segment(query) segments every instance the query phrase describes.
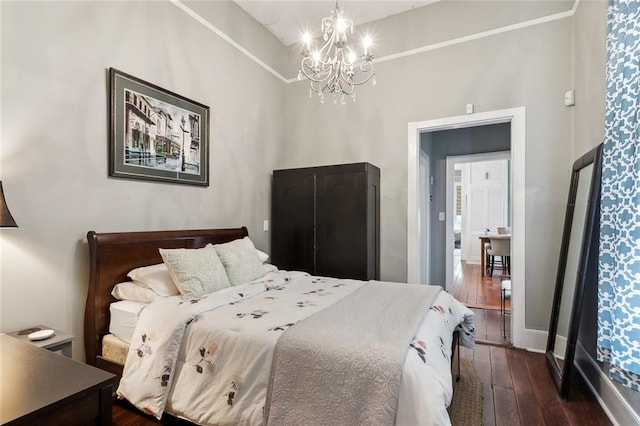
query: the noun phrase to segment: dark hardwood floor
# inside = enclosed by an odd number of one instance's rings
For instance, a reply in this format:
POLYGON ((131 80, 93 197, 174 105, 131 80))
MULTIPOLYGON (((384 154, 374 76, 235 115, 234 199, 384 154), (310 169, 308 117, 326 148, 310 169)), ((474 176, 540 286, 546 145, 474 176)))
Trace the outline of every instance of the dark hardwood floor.
POLYGON ((511 302, 509 297, 505 299, 505 312, 501 313, 501 279, 498 273, 494 271, 494 276, 481 276, 481 270, 480 265, 468 264, 459 261, 458 257, 454 256, 458 261, 454 269, 454 297, 470 308, 476 314, 476 341, 506 346, 510 346, 511 338, 511 302))
POLYGON ((571 402, 566 402, 560 398, 548 369, 544 354, 534 353, 512 348, 510 342, 511 334, 510 325, 511 307, 509 298, 505 302, 505 313, 500 312, 501 296, 501 278, 497 272, 491 277, 481 275, 480 266, 461 262, 456 264, 454 271, 454 296, 468 306, 476 314, 476 341, 481 343, 473 350, 461 347, 461 357, 473 361, 483 385, 483 425, 607 425, 611 423, 580 377, 574 387, 571 402))
POLYGON ((461 357, 473 361, 483 386, 483 425, 511 426, 544 425, 607 425, 611 424, 604 412, 581 379, 573 387, 571 401, 563 401, 560 397, 548 369, 544 354, 529 352, 525 350, 488 345, 478 344, 474 350, 461 347, 461 357))
MULTIPOLYGON (((500 311, 500 279, 497 275, 493 277, 480 277, 480 265, 460 265, 455 272, 454 296, 469 306, 476 313, 476 340, 492 344, 478 344, 474 350, 461 347, 461 357, 473 361, 483 386, 483 426, 550 425, 611 425, 607 417, 584 383, 578 381, 574 387, 571 401, 567 402, 561 399, 547 367, 544 354, 510 348, 510 305, 508 300, 505 314, 507 337, 503 337, 503 317, 500 311)), ((139 412, 124 402, 115 402, 113 412, 113 422, 115 426, 182 425, 187 423, 170 417, 158 421, 139 412)))

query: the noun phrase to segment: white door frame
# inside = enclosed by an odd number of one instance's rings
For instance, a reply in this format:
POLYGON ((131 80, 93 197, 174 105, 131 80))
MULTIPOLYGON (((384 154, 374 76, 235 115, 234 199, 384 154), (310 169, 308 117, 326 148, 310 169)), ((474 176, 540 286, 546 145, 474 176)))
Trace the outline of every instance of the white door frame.
POLYGON ((429 241, 431 233, 430 228, 430 201, 431 196, 430 179, 430 156, 420 149, 420 160, 419 184, 420 188, 419 210, 420 214, 419 218, 420 224, 419 224, 422 234, 420 242, 420 262, 421 268, 420 272, 419 283, 426 284, 430 284, 430 246, 429 241))
POLYGON ((510 159, 512 154, 508 151, 498 151, 500 152, 483 153, 455 156, 446 156, 446 197, 445 246, 445 260, 446 264, 445 269, 445 287, 446 291, 453 294, 453 241, 449 236, 453 235, 453 192, 455 165, 459 163, 467 163, 471 162, 510 159))
POLYGON ((512 341, 515 347, 531 347, 525 328, 525 181, 525 152, 526 108, 522 106, 513 108, 425 121, 408 123, 407 207, 407 282, 418 282, 420 275, 420 246, 421 230, 419 224, 419 186, 418 182, 420 139, 420 133, 501 123, 511 123, 511 163, 512 199, 512 295, 511 299, 512 309, 511 321, 512 341))

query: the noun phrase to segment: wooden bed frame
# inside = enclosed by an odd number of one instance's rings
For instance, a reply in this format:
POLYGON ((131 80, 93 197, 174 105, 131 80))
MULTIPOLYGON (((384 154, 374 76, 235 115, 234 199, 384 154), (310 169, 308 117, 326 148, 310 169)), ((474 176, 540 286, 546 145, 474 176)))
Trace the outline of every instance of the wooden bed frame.
POLYGON ((87 235, 90 253, 90 268, 89 285, 85 310, 84 330, 86 363, 111 372, 121 377, 123 366, 102 358, 102 337, 109 333, 109 305, 116 301, 110 294, 116 283, 130 280, 126 274, 134 268, 162 263, 158 248, 201 248, 208 244, 220 244, 248 236, 247 227, 222 229, 136 232, 100 233, 89 231, 87 235))

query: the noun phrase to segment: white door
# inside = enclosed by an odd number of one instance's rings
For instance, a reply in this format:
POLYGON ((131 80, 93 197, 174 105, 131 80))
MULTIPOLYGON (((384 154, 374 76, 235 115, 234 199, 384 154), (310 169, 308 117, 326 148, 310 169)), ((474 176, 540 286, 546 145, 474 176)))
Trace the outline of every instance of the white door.
POLYGON ((494 160, 492 161, 473 162, 468 169, 467 204, 466 214, 467 230, 465 237, 468 256, 467 263, 481 263, 481 247, 478 237, 486 232, 497 232, 497 226, 508 226, 508 160, 494 160))

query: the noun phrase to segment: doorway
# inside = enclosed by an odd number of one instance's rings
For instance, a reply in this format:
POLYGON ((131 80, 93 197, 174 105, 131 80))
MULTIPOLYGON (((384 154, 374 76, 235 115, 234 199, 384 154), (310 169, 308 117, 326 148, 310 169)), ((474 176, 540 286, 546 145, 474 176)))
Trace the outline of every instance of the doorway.
MULTIPOLYGON (((442 130, 464 128, 492 124, 509 123, 511 135, 511 151, 512 213, 512 248, 511 271, 512 290, 510 328, 512 332, 512 342, 517 347, 527 347, 529 338, 525 328, 525 300, 524 296, 525 280, 524 268, 525 250, 524 238, 525 230, 525 158, 525 121, 526 111, 524 107, 514 108, 426 121, 408 123, 407 212, 407 281, 412 282, 446 285, 445 280, 434 282, 428 277, 423 276, 423 269, 421 263, 424 258, 420 244, 424 233, 420 226, 419 202, 422 183, 419 178, 420 138, 421 133, 442 130)), ((451 248, 448 252, 453 250, 453 239, 446 239, 451 248)), ((431 228, 430 235, 435 233, 431 228)), ((436 218, 440 219, 439 212, 436 218)), ((431 270, 433 276, 433 264, 431 270)))
POLYGON ((446 252, 446 282, 445 289, 453 294, 453 273, 456 267, 457 257, 468 264, 480 264, 482 255, 479 237, 486 232, 497 232, 498 227, 511 227, 511 201, 510 151, 502 151, 446 157, 446 197, 445 236, 453 235, 453 246, 448 242, 443 248, 446 252), (459 243, 459 254, 455 249, 459 243), (458 171, 459 178, 455 177, 458 171))

